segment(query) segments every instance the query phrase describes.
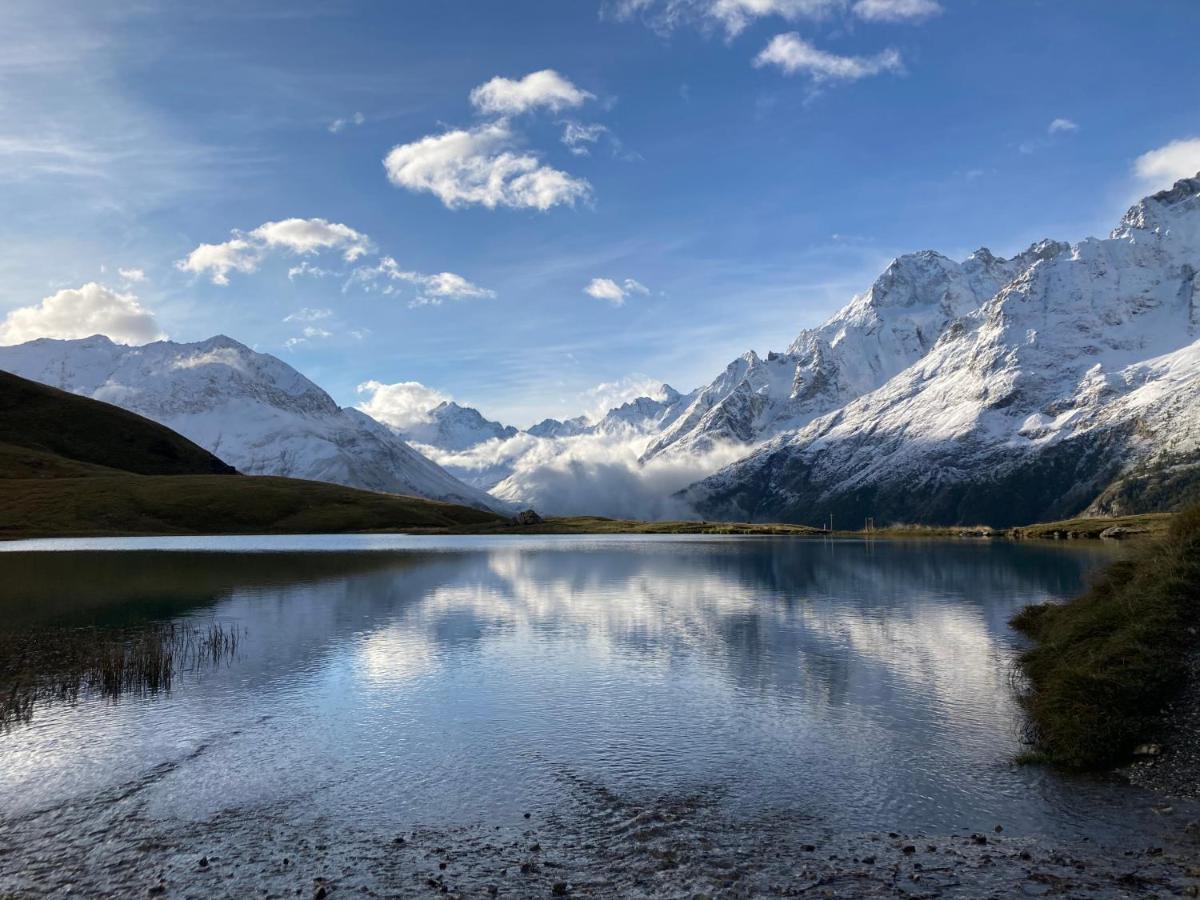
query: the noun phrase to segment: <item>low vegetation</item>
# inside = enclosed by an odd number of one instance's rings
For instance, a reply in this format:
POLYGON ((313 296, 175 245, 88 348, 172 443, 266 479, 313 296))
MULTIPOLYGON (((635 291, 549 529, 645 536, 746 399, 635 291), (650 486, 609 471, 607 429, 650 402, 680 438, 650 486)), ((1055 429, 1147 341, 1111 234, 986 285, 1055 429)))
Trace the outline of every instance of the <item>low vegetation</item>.
POLYGON ((237 654, 240 631, 217 623, 184 623, 152 623, 129 629, 59 629, 0 633, 0 730, 31 721, 37 706, 55 703, 75 703, 81 698, 96 696, 116 700, 126 695, 143 696, 170 691, 176 676, 214 666, 237 654))
POLYGON ((1010 530, 1009 535, 1018 539, 1096 539, 1108 534, 1121 538, 1162 535, 1167 532, 1174 517, 1171 513, 1151 513, 1147 514, 1102 518, 1079 518, 1019 527, 1010 530))
POLYGON ((1179 514, 1162 537, 1138 547, 1129 558, 1114 563, 1081 597, 1064 605, 1029 606, 1011 623, 1035 641, 1019 660, 1029 688, 1022 699, 1029 715, 1036 758, 1072 768, 1095 768, 1120 763, 1153 731, 1160 708, 1182 685, 1190 655, 1200 650, 1200 505, 1179 514))
POLYGON ((779 535, 812 536, 825 534, 819 529, 801 525, 737 523, 694 521, 653 521, 620 520, 601 517, 578 516, 574 517, 550 517, 536 524, 516 525, 507 520, 466 529, 473 533, 495 532, 529 534, 703 534, 726 535, 779 535))

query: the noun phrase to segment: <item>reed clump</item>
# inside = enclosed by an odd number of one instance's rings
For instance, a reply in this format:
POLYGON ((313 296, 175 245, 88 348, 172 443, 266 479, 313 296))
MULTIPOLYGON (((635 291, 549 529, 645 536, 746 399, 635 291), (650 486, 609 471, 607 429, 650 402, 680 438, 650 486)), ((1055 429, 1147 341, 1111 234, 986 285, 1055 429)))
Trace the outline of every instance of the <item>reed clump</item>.
POLYGON ((37 706, 48 703, 78 703, 82 698, 99 697, 114 701, 126 696, 146 696, 169 692, 176 677, 187 672, 197 672, 223 663, 237 656, 242 629, 220 623, 168 622, 121 629, 97 628, 51 629, 0 633, 0 730, 31 721, 37 706))

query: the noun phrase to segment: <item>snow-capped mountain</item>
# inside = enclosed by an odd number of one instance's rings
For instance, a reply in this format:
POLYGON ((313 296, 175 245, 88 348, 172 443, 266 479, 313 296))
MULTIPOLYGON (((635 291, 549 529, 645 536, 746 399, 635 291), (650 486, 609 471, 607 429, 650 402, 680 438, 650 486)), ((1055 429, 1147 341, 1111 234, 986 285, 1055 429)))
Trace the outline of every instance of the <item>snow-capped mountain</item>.
POLYGON ((445 451, 463 451, 489 440, 503 440, 516 436, 519 432, 515 427, 488 420, 476 409, 462 406, 452 401, 445 401, 428 412, 428 420, 405 428, 399 432, 404 439, 411 442, 433 446, 445 451))
POLYGON ((1007 261, 982 248, 960 263, 932 251, 913 253, 894 260, 876 282, 819 328, 802 332, 785 353, 771 353, 764 359, 752 351, 732 362, 716 380, 693 395, 689 406, 677 414, 645 451, 646 460, 660 454, 705 452, 718 442, 755 445, 783 432, 800 428, 817 417, 877 388, 927 353, 950 322, 972 311, 1034 262, 1062 251, 1066 246, 1046 241, 1007 261))
MULTIPOLYGON (((983 292, 994 277, 1017 273, 973 311, 963 295, 929 348, 878 387, 776 439, 743 460, 692 486, 686 496, 705 516, 821 522, 829 513, 848 526, 860 526, 865 518, 935 522, 985 521, 997 525, 1044 520, 1083 511, 1113 480, 1135 468, 1196 459, 1200 433, 1200 179, 1188 179, 1133 206, 1107 240, 1089 239, 1073 245, 1045 243, 978 280, 983 292)), ((898 364, 906 353, 917 354, 929 329, 901 331, 901 355, 871 356, 872 344, 857 343, 864 362, 858 373, 874 372, 877 363, 898 364)))
POLYGON ((327 393, 277 358, 256 352, 224 335, 190 345, 165 341, 134 347, 115 344, 103 336, 76 340, 42 339, 19 345, 0 347, 0 369, 130 410, 174 429, 248 475, 275 475, 331 482, 370 490, 418 496, 486 508, 500 508, 504 505, 484 492, 464 484, 407 445, 389 429, 358 410, 340 408, 327 393))
POLYGON ((547 418, 527 429, 526 433, 535 437, 544 438, 555 438, 575 436, 589 432, 592 426, 587 416, 579 416, 564 421, 551 418, 547 418))
MULTIPOLYGON (((561 462, 566 454, 585 450, 589 456, 611 453, 615 447, 632 447, 635 462, 649 440, 669 425, 688 406, 695 395, 683 395, 665 383, 653 391, 654 396, 641 396, 610 410, 598 419, 581 416, 563 421, 549 418, 524 431, 489 421, 475 409, 445 402, 427 413, 429 423, 406 427, 402 435, 453 475, 467 483, 501 497, 500 485, 505 484, 503 499, 520 504, 538 503, 555 505, 542 494, 526 497, 510 478, 519 470, 532 470, 561 462)), ((520 479, 520 486, 528 483, 527 479, 520 479)))

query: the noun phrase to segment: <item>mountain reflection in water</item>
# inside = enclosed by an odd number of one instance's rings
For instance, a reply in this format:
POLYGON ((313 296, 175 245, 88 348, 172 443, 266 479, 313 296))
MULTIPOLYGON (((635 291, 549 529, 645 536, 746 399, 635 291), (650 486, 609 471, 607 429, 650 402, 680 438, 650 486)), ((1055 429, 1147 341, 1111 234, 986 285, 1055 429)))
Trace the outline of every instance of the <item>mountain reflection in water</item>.
POLYGON ((1072 833, 1136 826, 1129 789, 1105 782, 1068 782, 1055 774, 1011 764, 1020 747, 1021 718, 1009 683, 1017 639, 1005 623, 1021 605, 1070 596, 1106 556, 1103 550, 996 543, 572 537, 539 539, 467 538, 328 539, 327 553, 239 552, 240 541, 226 538, 219 552, 121 550, 0 554, 0 613, 11 628, 216 619, 240 628, 237 659, 199 676, 178 680, 170 695, 48 709, 0 740, 0 817, 97 792, 198 747, 204 749, 146 791, 151 813, 190 821, 226 808, 231 796, 243 805, 300 803, 331 819, 391 827, 514 818, 534 804, 555 804, 567 776, 627 791, 714 791, 731 810, 796 809, 842 828, 984 828, 1001 821, 1013 831, 1072 833))

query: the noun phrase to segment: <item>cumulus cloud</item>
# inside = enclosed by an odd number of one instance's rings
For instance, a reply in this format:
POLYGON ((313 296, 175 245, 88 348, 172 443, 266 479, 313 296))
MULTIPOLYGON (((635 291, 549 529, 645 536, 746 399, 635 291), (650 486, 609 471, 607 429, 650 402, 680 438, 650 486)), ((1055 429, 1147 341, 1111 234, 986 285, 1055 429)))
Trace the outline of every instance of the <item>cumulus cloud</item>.
MULTIPOLYGON (((400 282, 416 286, 419 293, 410 305, 437 305, 446 300, 490 299, 496 296, 495 291, 477 285, 460 275, 450 272, 431 274, 405 270, 391 257, 383 257, 376 266, 360 267, 354 271, 348 284, 358 283, 369 290, 373 289, 381 282, 400 282)), ((396 292, 393 284, 387 284, 382 292, 388 294, 396 292)))
POLYGON ((366 119, 365 115, 360 112, 356 112, 352 116, 334 119, 328 126, 328 131, 333 134, 339 133, 350 126, 360 126, 365 123, 366 119))
POLYGON ((480 113, 502 116, 516 115, 540 108, 544 108, 556 113, 569 108, 575 108, 594 98, 593 94, 581 89, 554 70, 548 69, 532 73, 519 80, 497 77, 474 89, 470 96, 471 103, 480 113))
POLYGON ((123 281, 128 284, 137 284, 146 281, 146 275, 143 269, 137 268, 118 268, 118 274, 123 281))
POLYGON ((854 14, 860 19, 870 22, 917 22, 941 14, 944 10, 936 0, 858 0, 853 7, 854 14))
POLYGON ((370 251, 373 246, 367 236, 346 225, 319 218, 290 218, 283 220, 265 223, 249 232, 234 231, 231 240, 218 244, 202 244, 175 265, 181 270, 199 275, 209 274, 213 284, 228 285, 230 273, 250 274, 256 271, 269 252, 278 250, 297 255, 312 255, 325 250, 340 250, 346 262, 353 262, 370 251))
POLYGON ((546 165, 533 153, 514 150, 515 136, 507 122, 502 120, 467 130, 457 129, 394 147, 384 160, 387 176, 394 185, 415 192, 428 192, 439 198, 447 208, 456 209, 472 205, 480 205, 490 209, 501 207, 547 210, 560 204, 571 205, 590 196, 591 188, 588 182, 546 165))
POLYGON ((1180 179, 1195 177, 1200 171, 1200 138, 1190 138, 1177 140, 1139 156, 1134 165, 1134 171, 1141 183, 1142 190, 1154 190, 1169 187, 1180 179))
POLYGON ((400 431, 429 422, 429 412, 442 403, 450 401, 452 396, 414 381, 386 384, 373 379, 358 385, 357 392, 367 398, 356 407, 374 419, 400 431))
POLYGON ((899 51, 888 49, 874 56, 867 57, 838 55, 821 50, 793 32, 775 36, 754 60, 755 67, 775 66, 788 75, 800 73, 806 74, 816 82, 833 81, 853 81, 887 72, 903 72, 903 64, 899 51))
POLYGON ((1049 134, 1066 133, 1077 131, 1079 126, 1071 119, 1059 117, 1053 120, 1046 129, 1049 134))
POLYGON ((607 301, 617 306, 623 305, 628 297, 635 294, 646 295, 650 293, 648 288, 636 280, 629 277, 620 283, 610 278, 594 278, 584 289, 584 293, 596 299, 607 301))
POLYGON ((77 339, 101 334, 120 344, 139 345, 166 338, 152 313, 141 305, 133 294, 116 292, 92 281, 77 289, 65 289, 43 299, 40 304, 11 310, 0 324, 0 345, 13 345, 40 338, 77 339))
POLYGON ((336 249, 342 251, 343 258, 348 262, 352 262, 369 252, 372 246, 367 236, 344 224, 332 223, 320 218, 303 219, 299 218, 290 218, 281 221, 265 223, 250 233, 250 237, 265 244, 268 248, 279 248, 301 255, 313 254, 326 249, 336 249))

